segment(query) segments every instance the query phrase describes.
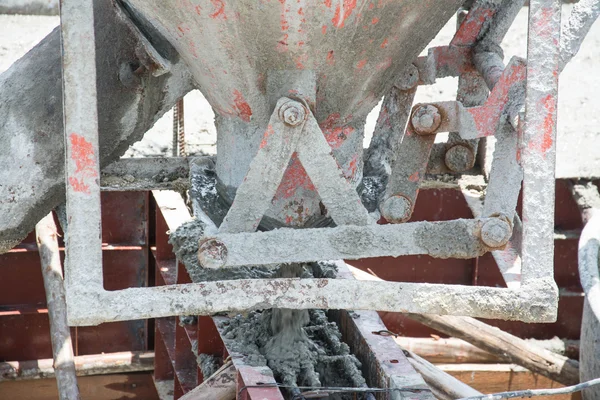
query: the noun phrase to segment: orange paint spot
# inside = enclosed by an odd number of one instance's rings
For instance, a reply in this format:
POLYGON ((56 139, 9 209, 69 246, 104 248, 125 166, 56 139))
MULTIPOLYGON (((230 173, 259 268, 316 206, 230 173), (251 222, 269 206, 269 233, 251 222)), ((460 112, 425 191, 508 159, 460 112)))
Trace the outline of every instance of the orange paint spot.
POLYGON ((322 34, 325 35, 327 30, 327 26, 325 25, 323 25, 321 29, 322 34))
POLYGON ((364 60, 360 60, 357 64, 356 67, 358 70, 362 70, 367 63, 368 60, 366 59, 362 59, 364 60))
POLYGON ((546 110, 547 115, 544 120, 544 133, 542 138, 541 149, 542 153, 544 154, 553 147, 553 139, 552 134, 554 130, 555 124, 556 102, 554 97, 550 94, 545 97, 543 101, 543 105, 546 110))
POLYGON ((370 3, 368 7, 369 10, 371 10, 375 7, 374 3, 370 3))
POLYGON ((356 6, 356 0, 342 0, 344 1, 337 5, 336 10, 334 16, 332 20, 333 25, 338 28, 344 27, 346 21, 350 16, 356 6))
POLYGON ((408 180, 411 182, 418 182, 419 180, 419 171, 415 172, 411 175, 409 176, 408 180))
POLYGON ((388 45, 388 39, 386 38, 381 44, 380 46, 382 49, 387 47, 388 45))
POLYGON ((332 4, 332 0, 325 0, 325 6, 329 8, 330 8, 332 4))
POLYGON ((392 64, 392 58, 390 57, 388 57, 376 65, 376 69, 379 70, 385 70, 389 68, 392 64))
POLYGON ((304 14, 303 8, 301 8, 303 7, 299 8, 298 13, 299 15, 303 16, 304 14))
POLYGON ((275 133, 273 128, 271 124, 269 124, 266 130, 260 145, 260 149, 264 148, 267 145, 269 137, 273 135, 275 133))
POLYGON ((377 24, 379 22, 379 18, 374 17, 371 22, 373 25, 377 24))
POLYGON ((214 12, 208 16, 212 19, 215 19, 220 18, 224 20, 227 20, 227 16, 225 14, 225 5, 223 0, 211 0, 211 4, 212 3, 214 8, 214 12))
POLYGON ((74 133, 72 133, 69 137, 72 149, 71 152, 71 157, 74 162, 75 160, 75 176, 69 177, 69 183, 75 191, 89 194, 90 190, 89 185, 85 183, 85 180, 92 178, 96 178, 98 176, 97 171, 95 168, 95 156, 92 144, 83 137, 74 133))
POLYGON ((249 105, 245 100, 241 92, 235 89, 234 94, 235 97, 234 100, 235 107, 237 110, 238 115, 243 121, 248 122, 250 121, 252 115, 252 111, 249 105))
POLYGON ((304 64, 308 59, 308 54, 302 54, 296 58, 296 65, 297 69, 303 69, 305 68, 304 64))
POLYGON ((327 62, 327 64, 332 65, 335 63, 334 54, 333 50, 332 50, 328 52, 326 60, 327 62))

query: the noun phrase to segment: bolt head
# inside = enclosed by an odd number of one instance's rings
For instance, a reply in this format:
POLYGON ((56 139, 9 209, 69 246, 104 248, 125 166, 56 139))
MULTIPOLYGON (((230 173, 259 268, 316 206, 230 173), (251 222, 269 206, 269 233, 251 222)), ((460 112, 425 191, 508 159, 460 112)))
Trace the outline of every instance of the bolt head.
POLYGON ((286 124, 290 126, 298 126, 304 121, 306 114, 303 106, 296 102, 291 102, 283 105, 280 111, 280 115, 284 122, 286 124))
POLYGON ((394 195, 385 200, 380 206, 380 210, 381 214, 388 222, 393 223, 401 223, 405 222, 409 220, 412 214, 412 203, 409 199, 402 195, 394 195))
POLYGON ((485 222, 481 229, 481 239, 483 243, 492 248, 498 248, 507 244, 512 234, 512 229, 509 223, 502 219, 498 218, 491 218, 485 222))
POLYGON ((470 169, 474 166, 475 161, 475 157, 472 149, 467 146, 461 144, 457 144, 446 151, 445 156, 445 163, 448 168, 449 169, 454 172, 462 172, 466 171, 470 169))
POLYGON ((435 133, 441 124, 441 116, 439 112, 438 108, 432 105, 422 105, 417 107, 414 111, 412 115, 411 122, 414 129, 418 134, 431 134, 435 133))
POLYGON ((223 267, 227 261, 228 251, 224 243, 216 239, 212 238, 199 241, 198 260, 202 267, 210 269, 217 269, 223 267))

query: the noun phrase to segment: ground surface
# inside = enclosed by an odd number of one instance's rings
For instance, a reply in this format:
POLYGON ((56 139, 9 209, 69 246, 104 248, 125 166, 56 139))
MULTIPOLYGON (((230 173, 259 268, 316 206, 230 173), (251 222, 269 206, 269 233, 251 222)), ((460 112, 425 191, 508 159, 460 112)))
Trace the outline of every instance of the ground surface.
MULTIPOLYGON (((585 164, 590 165, 588 158, 594 156, 600 143, 600 52, 600 24, 596 23, 585 41, 579 54, 567 67, 560 78, 559 113, 559 170, 570 171, 579 163, 583 169, 585 164)), ((13 62, 24 54, 58 24, 58 17, 0 15, 0 72, 8 68, 13 62)), ((188 149, 189 154, 202 152, 212 154, 216 152, 216 133, 213 123, 214 115, 211 108, 200 92, 194 91, 185 97, 185 119, 188 149)), ((125 156, 160 155, 167 155, 171 153, 172 127, 172 113, 167 113, 145 136, 143 140, 132 146, 125 156)), ((503 44, 506 62, 514 55, 524 57, 526 52, 526 33, 527 9, 523 8, 503 44)), ((435 86, 419 88, 416 102, 451 100, 455 96, 456 79, 443 79, 435 86)), ((455 29, 455 21, 453 18, 430 45, 443 45, 448 43, 455 29)), ((366 132, 367 132, 366 145, 374 127, 377 116, 376 108, 368 118, 366 132)), ((563 8, 563 19, 565 22, 572 6, 567 4, 563 8)))

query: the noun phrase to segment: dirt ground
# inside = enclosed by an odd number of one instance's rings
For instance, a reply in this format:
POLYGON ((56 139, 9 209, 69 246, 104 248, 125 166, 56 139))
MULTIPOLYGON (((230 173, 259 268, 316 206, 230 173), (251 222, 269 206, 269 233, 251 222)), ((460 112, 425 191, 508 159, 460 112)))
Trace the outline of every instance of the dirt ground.
MULTIPOLYGON (((600 23, 596 23, 584 43, 579 54, 566 68, 560 78, 559 107, 559 140, 558 169, 559 175, 566 176, 578 169, 582 171, 600 163, 600 156, 596 156, 600 143, 600 62, 600 23)), ((18 16, 0 15, 0 72, 5 70, 53 29, 58 23, 58 17, 46 16, 18 16)), ((185 97, 185 118, 188 153, 216 153, 216 134, 213 122, 214 115, 210 106, 199 91, 194 91, 185 97)), ((129 157, 169 155, 171 151, 171 140, 172 113, 168 112, 146 135, 143 140, 133 145, 124 156, 129 157)), ((523 8, 503 43, 506 63, 513 56, 526 57, 526 34, 527 8, 523 8)), ((447 78, 439 81, 435 86, 418 88, 417 102, 452 100, 455 95, 457 79, 447 78)), ((449 42, 455 29, 455 19, 451 19, 430 45, 443 45, 449 42)), ((365 144, 367 146, 376 121, 378 110, 376 107, 370 115, 367 122, 365 144)), ((563 5, 563 21, 566 21, 572 5, 563 5)))

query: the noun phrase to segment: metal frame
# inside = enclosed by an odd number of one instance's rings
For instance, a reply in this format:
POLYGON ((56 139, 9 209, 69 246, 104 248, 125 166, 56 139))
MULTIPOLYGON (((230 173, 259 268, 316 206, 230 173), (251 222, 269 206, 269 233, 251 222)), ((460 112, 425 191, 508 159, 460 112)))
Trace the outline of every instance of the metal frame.
MULTIPOLYGON (((223 281, 149 288, 134 288, 116 291, 107 291, 103 289, 100 226, 100 197, 94 35, 92 1, 63 0, 61 7, 64 89, 68 235, 68 256, 65 269, 69 324, 74 325, 91 325, 103 322, 191 314, 202 315, 230 311, 272 308, 308 308, 373 310, 436 314, 467 315, 476 317, 514 319, 531 322, 550 322, 556 319, 558 291, 553 280, 553 251, 554 182, 556 119, 556 95, 559 66, 559 47, 556 38, 560 29, 560 2, 556 0, 532 0, 530 4, 527 90, 525 119, 520 157, 524 172, 523 208, 524 212, 522 282, 519 288, 496 288, 384 282, 362 282, 332 279, 291 279, 223 281)), ((383 229, 413 230, 413 223, 383 229)), ((361 222, 347 221, 358 225, 338 228, 347 230, 358 228, 361 222)), ((250 225, 240 231, 251 230, 256 222, 254 218, 250 225)), ((325 156, 322 162, 331 163, 325 156)))

